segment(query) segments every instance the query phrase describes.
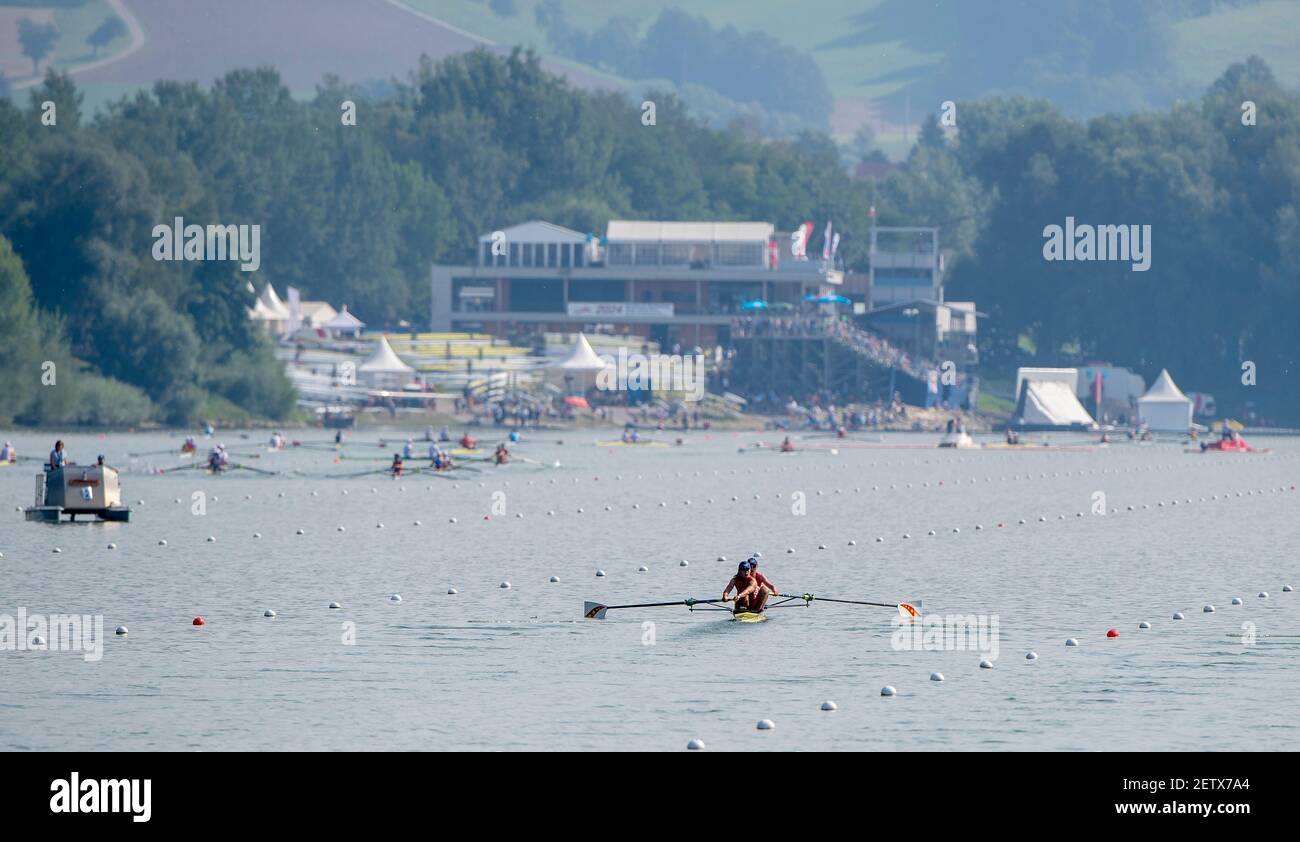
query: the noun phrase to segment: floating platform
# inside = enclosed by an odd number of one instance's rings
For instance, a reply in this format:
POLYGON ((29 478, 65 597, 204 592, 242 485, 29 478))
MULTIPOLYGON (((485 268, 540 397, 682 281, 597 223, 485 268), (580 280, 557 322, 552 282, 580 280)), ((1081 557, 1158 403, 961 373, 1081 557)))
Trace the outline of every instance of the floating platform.
POLYGON ((66 516, 71 523, 79 517, 114 522, 129 522, 131 510, 122 504, 117 470, 103 465, 86 466, 68 465, 61 468, 46 471, 36 477, 36 496, 34 505, 24 509, 25 520, 58 524, 66 516))

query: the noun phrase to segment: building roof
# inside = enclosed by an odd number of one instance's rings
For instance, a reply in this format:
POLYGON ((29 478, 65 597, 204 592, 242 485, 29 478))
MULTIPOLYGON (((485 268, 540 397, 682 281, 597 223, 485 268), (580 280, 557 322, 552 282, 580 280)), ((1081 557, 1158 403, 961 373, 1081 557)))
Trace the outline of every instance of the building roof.
POLYGON ((757 222, 671 222, 610 220, 607 227, 607 239, 611 242, 688 242, 768 243, 774 233, 774 227, 771 223, 757 222))
POLYGON ((268 283, 259 297, 259 300, 267 310, 274 314, 274 318, 288 320, 291 315, 288 308, 283 302, 277 294, 272 284, 268 283))
MULTIPOLYGON (((532 220, 521 224, 502 229, 508 243, 586 243, 587 235, 564 227, 540 220, 532 220)), ((479 243, 492 242, 493 231, 480 236, 479 243)))

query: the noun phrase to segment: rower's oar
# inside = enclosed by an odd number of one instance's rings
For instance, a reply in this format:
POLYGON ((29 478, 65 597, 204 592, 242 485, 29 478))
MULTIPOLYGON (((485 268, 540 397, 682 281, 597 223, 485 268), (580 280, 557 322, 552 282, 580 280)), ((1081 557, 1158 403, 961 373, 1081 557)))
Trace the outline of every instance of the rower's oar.
POLYGON ((203 462, 201 463, 192 463, 158 470, 160 474, 165 474, 184 470, 203 469, 209 467, 208 462, 203 462))
POLYGON ((252 467, 239 463, 230 463, 229 468, 241 469, 265 475, 272 476, 278 475, 281 473, 277 471, 270 471, 252 467))
POLYGON ((584 619, 604 619, 607 611, 614 609, 683 606, 692 607, 696 605, 717 604, 719 600, 706 600, 687 598, 688 599, 668 602, 608 606, 588 601, 584 602, 584 619))
POLYGON ((820 597, 806 593, 800 595, 778 594, 779 597, 801 599, 810 604, 814 600, 819 601, 843 604, 849 604, 880 607, 896 608, 903 618, 915 618, 921 615, 924 602, 920 599, 897 603, 888 603, 820 597))

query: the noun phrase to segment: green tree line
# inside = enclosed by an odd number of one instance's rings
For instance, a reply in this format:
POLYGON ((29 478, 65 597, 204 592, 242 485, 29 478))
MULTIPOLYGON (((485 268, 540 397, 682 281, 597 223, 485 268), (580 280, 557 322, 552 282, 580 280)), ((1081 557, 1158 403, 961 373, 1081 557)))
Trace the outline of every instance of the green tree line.
POLYGON ((806 219, 834 221, 848 265, 865 270, 871 206, 878 224, 939 224, 950 259, 949 298, 973 298, 990 317, 981 324, 981 347, 989 367, 1104 358, 1153 376, 1165 365, 1184 383, 1294 417, 1298 412, 1288 320, 1297 292, 1298 103, 1257 60, 1233 67, 1200 99, 1164 111, 1073 121, 1047 103, 1010 97, 958 103, 956 129, 944 133, 932 117, 904 165, 878 180, 850 178, 832 139, 814 132, 783 141, 758 138, 740 126, 718 131, 692 118, 673 95, 655 95, 656 123, 643 125, 640 103, 616 92, 584 92, 543 71, 536 56, 517 50, 505 57, 481 50, 422 65, 380 96, 339 78, 325 78, 310 101, 294 100, 270 67, 232 72, 209 87, 163 81, 83 122, 74 84, 50 73, 25 109, 0 100, 0 233, 13 247, 1 264, 6 293, 0 314, 17 326, 2 337, 7 388, 0 415, 38 421, 61 418, 25 353, 76 360, 87 390, 129 389, 140 414, 175 422, 192 419, 212 394, 273 418, 288 412, 294 400, 263 336, 245 316, 254 299, 248 282, 297 286, 305 297, 346 304, 372 325, 422 324, 428 315, 430 264, 472 261, 479 235, 536 217, 598 234, 610 218, 768 220, 787 230, 806 219), (1126 263, 1046 263, 1041 231, 1069 215, 1094 224, 1150 224, 1154 242, 1151 271, 1133 274, 1126 263), (196 223, 261 225, 261 268, 245 274, 232 262, 157 262, 151 256, 153 226, 179 216, 196 223), (1251 392, 1239 384, 1242 360, 1256 363, 1260 386, 1251 392), (39 102, 58 103, 58 126, 41 125, 39 102), (1243 100, 1257 104, 1256 125, 1242 126, 1243 100), (356 102, 357 125, 343 125, 343 102, 356 102))

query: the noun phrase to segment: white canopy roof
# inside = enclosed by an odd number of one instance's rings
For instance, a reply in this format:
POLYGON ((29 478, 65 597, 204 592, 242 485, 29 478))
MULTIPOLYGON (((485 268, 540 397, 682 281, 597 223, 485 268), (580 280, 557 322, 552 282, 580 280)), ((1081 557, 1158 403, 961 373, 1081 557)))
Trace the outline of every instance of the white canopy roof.
POLYGON ((256 298, 253 306, 249 311, 249 318, 258 321, 277 321, 286 319, 287 315, 283 316, 278 314, 268 307, 261 298, 256 298))
POLYGON ((323 327, 332 330, 358 330, 366 324, 360 320, 349 312, 346 303, 340 312, 332 319, 327 322, 323 327))
POLYGON ((774 227, 771 223, 757 222, 671 222, 612 220, 607 224, 607 239, 611 242, 716 242, 743 243, 760 242, 764 244, 773 236, 774 227))
POLYGON ((267 283, 262 293, 259 297, 259 302, 269 311, 274 314, 274 318, 279 319, 288 320, 291 314, 288 308, 279 297, 271 283, 267 283))
POLYGON ((1138 402, 1167 402, 1190 403, 1190 399, 1177 387, 1166 369, 1162 369, 1161 373, 1150 389, 1140 398, 1138 402))
POLYGON ((553 367, 567 371, 602 371, 608 366, 594 351, 584 334, 579 333, 578 339, 567 357, 553 367))
POLYGON ((381 334, 374 353, 363 363, 358 368, 359 372, 375 374, 385 374, 389 373, 400 374, 412 373, 416 370, 404 363, 394 352, 385 337, 381 334))

